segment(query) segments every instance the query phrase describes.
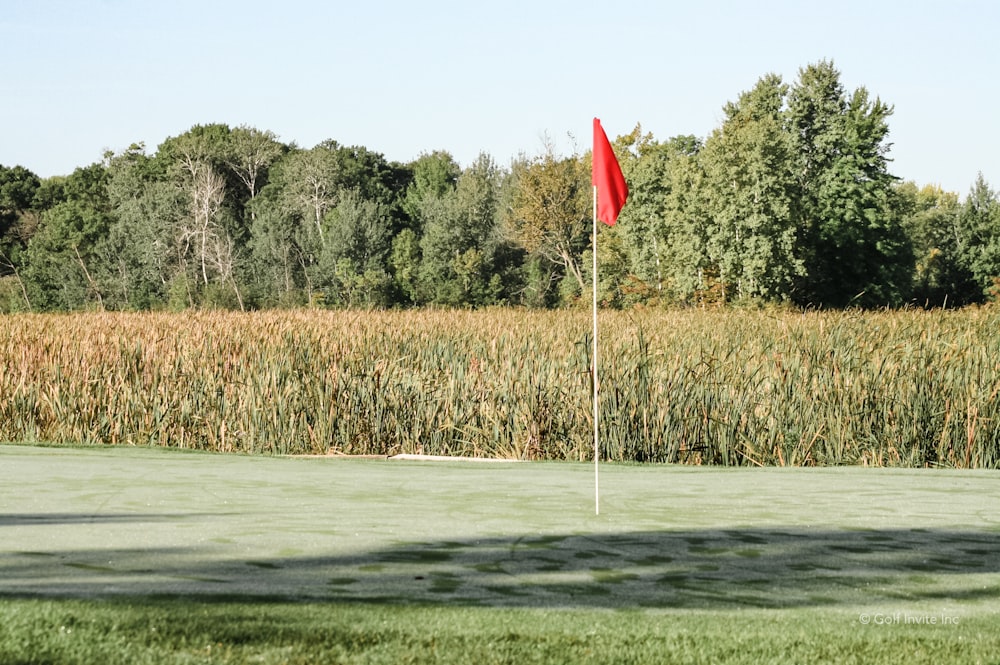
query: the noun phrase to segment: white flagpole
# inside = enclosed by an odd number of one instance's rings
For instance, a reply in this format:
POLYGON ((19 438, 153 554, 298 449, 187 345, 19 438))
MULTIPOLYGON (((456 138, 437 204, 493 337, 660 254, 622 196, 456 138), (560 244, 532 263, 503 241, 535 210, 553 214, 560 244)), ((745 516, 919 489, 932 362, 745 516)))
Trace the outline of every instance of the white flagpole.
POLYGON ((598 265, 597 256, 597 234, 598 230, 597 215, 597 186, 593 185, 593 230, 592 253, 593 262, 592 271, 592 302, 593 324, 592 373, 594 461, 595 485, 595 515, 599 515, 599 438, 598 365, 598 315, 597 311, 598 299, 597 293, 598 287, 597 269, 598 265))

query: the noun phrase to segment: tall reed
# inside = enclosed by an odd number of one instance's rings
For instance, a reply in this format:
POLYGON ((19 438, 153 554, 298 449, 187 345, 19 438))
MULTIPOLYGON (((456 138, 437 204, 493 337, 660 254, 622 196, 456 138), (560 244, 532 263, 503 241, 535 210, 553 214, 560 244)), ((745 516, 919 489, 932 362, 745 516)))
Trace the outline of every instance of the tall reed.
MULTIPOLYGON (((540 459, 587 459, 592 453, 589 318, 585 312, 484 311, 185 313, 19 315, 0 317, 0 440, 149 445, 258 453, 426 453, 540 459)), ((601 312, 600 421, 604 457, 614 460, 737 465, 859 464, 908 466, 1000 467, 1000 314, 994 309, 941 312, 801 313, 786 311, 683 311, 601 312)))

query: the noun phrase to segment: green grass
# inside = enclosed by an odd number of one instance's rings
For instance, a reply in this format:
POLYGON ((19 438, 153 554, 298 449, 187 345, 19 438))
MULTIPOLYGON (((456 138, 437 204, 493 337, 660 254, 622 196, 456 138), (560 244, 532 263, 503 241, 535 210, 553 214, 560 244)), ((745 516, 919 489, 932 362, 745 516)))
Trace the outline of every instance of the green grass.
POLYGON ((931 663, 1000 663, 1000 473, 987 471, 838 468, 806 469, 737 469, 655 465, 601 465, 601 515, 593 514, 593 466, 573 463, 482 464, 274 458, 121 448, 52 449, 0 445, 0 664, 13 663, 931 663))
POLYGON ((0 602, 0 662, 10 665, 45 663, 75 664, 208 663, 518 663, 936 663, 997 663, 1000 650, 1000 620, 996 617, 889 614, 878 624, 863 625, 858 614, 824 611, 639 612, 629 611, 512 609, 254 602, 201 602, 189 600, 67 601, 8 599, 0 602), (930 620, 956 622, 941 625, 914 624, 930 620))

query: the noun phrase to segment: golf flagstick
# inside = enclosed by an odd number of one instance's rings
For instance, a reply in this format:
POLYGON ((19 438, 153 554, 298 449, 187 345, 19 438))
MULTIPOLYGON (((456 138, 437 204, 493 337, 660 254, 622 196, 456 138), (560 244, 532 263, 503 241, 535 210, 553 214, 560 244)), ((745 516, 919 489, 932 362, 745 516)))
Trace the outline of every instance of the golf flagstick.
POLYGON ((600 123, 599 119, 595 117, 593 123, 592 179, 593 193, 592 288, 593 333, 592 364, 593 424, 595 479, 595 514, 599 515, 599 460, 600 456, 599 437, 598 322, 598 272, 597 247, 598 219, 613 227, 628 196, 628 188, 614 152, 600 123), (601 198, 598 203, 599 189, 601 198))
POLYGON ((599 429, 598 372, 598 318, 597 309, 598 299, 597 292, 598 288, 597 269, 597 234, 598 230, 597 217, 597 184, 593 185, 593 228, 592 251, 593 264, 592 269, 592 315, 593 319, 592 334, 592 379, 593 413, 594 465, 595 493, 595 515, 599 515, 599 429))

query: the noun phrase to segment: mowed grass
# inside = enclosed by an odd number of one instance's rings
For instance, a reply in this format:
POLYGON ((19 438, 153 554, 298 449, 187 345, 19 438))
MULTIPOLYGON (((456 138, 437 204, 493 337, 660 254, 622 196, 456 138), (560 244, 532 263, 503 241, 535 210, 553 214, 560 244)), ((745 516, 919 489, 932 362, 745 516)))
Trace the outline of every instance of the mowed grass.
MULTIPOLYGON (((436 311, 353 312, 305 311, 34 315, 0 316, 0 440, 155 446, 252 453, 414 453, 559 460, 587 460, 592 448, 590 318, 581 311, 543 312, 505 309, 474 312, 436 311)), ((600 346, 602 457, 610 460, 701 464, 801 466, 853 464, 876 466, 998 468, 1000 456, 1000 308, 953 311, 813 312, 736 310, 601 312, 600 346)))
POLYGON ((996 663, 1000 642, 1000 480, 994 471, 882 469, 747 469, 608 464, 601 467, 602 512, 594 514, 592 465, 572 463, 434 463, 222 455, 154 449, 0 447, 0 662, 7 663, 936 663, 996 663))
POLYGON ((344 664, 453 663, 481 664, 648 663, 734 664, 835 663, 922 665, 949 663, 976 664, 997 663, 999 622, 993 617, 962 617, 957 625, 918 625, 912 624, 860 625, 856 616, 813 611, 648 613, 568 610, 520 610, 235 602, 209 603, 182 600, 145 602, 0 600, 0 660, 7 665, 49 663, 126 665, 184 663, 344 664))

